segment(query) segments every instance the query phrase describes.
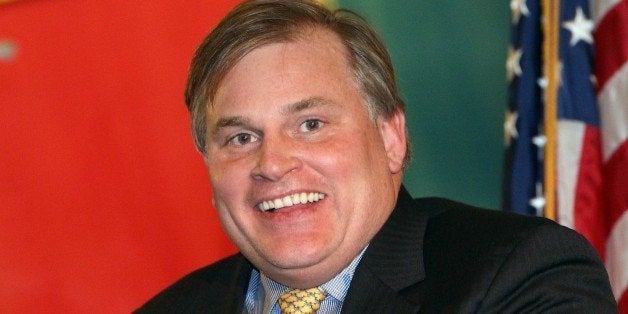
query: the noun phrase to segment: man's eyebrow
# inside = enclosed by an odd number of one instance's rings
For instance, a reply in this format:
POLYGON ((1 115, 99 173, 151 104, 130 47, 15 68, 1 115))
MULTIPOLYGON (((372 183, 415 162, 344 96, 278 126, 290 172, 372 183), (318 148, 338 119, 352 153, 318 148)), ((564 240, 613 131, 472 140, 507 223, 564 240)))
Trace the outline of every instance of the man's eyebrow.
POLYGON ((212 133, 210 134, 215 134, 224 128, 231 127, 246 125, 250 125, 250 120, 244 117, 240 116, 235 116, 231 117, 227 117, 219 119, 210 131, 212 133))
MULTIPOLYGON (((321 106, 326 106, 331 105, 330 101, 320 97, 313 97, 298 101, 294 103, 289 104, 281 110, 281 114, 287 115, 302 111, 308 109, 321 106)), ((252 121, 248 118, 241 116, 233 116, 229 117, 225 117, 218 120, 213 127, 209 130, 210 134, 217 134, 222 129, 229 127, 235 127, 248 125, 248 126, 252 125, 252 121)))
POLYGON ((330 101, 320 97, 313 97, 311 98, 304 99, 294 103, 290 104, 282 110, 282 114, 290 114, 298 112, 315 107, 331 105, 330 101))

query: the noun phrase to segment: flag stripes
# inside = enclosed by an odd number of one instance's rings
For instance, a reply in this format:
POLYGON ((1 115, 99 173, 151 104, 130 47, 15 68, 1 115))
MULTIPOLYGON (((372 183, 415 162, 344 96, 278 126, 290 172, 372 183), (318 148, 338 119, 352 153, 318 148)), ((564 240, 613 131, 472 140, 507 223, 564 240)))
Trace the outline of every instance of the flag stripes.
POLYGON ((628 0, 607 0, 595 1, 579 0, 564 1, 554 0, 510 0, 513 15, 512 38, 507 67, 510 81, 508 117, 516 117, 507 120, 505 126, 507 147, 505 160, 504 209, 526 214, 540 214, 543 209, 559 222, 580 232, 591 242, 603 259, 610 275, 614 293, 622 312, 628 313, 626 290, 628 283, 628 149, 627 140, 628 130, 628 0), (559 30, 559 50, 551 49, 555 34, 557 26, 559 30), (560 18, 557 22, 552 17, 558 3, 560 8, 560 18), (543 20, 548 23, 542 32, 537 31, 543 20), (545 42, 543 56, 539 52, 539 42, 545 42), (553 88, 558 85, 556 110, 553 88), (558 70, 553 72, 556 57, 559 61, 558 70), (556 205, 556 216, 549 209, 556 205), (545 69, 543 76, 539 75, 539 68, 545 69), (555 121, 557 126, 555 131, 550 127, 555 121), (545 167, 545 174, 538 170, 545 167), (556 164, 556 170, 549 166, 556 164), (555 204, 551 198, 556 195, 555 204))
POLYGON ((628 313, 628 174, 628 96, 628 0, 600 0, 591 2, 594 12, 593 18, 595 25, 593 36, 595 40, 595 74, 597 78, 597 92, 600 115, 602 136, 603 180, 603 197, 605 201, 603 208, 607 215, 608 233, 605 248, 602 252, 609 275, 614 295, 617 300, 621 313, 628 313))

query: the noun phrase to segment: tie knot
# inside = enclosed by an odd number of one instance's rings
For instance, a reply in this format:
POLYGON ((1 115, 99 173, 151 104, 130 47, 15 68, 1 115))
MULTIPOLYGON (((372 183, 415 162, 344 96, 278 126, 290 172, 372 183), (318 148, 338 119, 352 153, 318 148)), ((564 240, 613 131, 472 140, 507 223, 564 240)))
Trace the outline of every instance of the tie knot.
POLYGON ((280 296, 279 303, 282 314, 290 313, 301 314, 307 314, 314 313, 320 308, 320 302, 324 300, 326 296, 323 290, 317 287, 305 290, 295 289, 289 290, 280 296))

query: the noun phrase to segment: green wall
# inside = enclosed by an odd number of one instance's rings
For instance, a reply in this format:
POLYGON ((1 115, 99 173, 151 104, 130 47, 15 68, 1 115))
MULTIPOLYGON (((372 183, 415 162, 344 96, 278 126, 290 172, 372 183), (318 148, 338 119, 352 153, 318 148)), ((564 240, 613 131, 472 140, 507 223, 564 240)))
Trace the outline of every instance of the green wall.
POLYGON ((503 151, 503 121, 507 100, 505 66, 510 29, 510 11, 508 2, 489 0, 467 1, 443 0, 435 1, 337 0, 338 6, 354 10, 374 24, 386 42, 394 61, 402 95, 408 106, 407 115, 415 158, 405 175, 405 184, 415 197, 428 196, 441 196, 485 207, 496 208, 500 205, 503 151))

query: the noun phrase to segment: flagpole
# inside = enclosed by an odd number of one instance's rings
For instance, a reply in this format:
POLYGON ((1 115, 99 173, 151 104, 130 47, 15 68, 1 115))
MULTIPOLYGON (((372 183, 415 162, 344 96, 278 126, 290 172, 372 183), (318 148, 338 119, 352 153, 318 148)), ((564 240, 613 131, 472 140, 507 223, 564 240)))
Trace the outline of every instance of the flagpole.
POLYGON ((547 140, 544 153, 544 193, 546 201, 544 212, 544 216, 549 219, 556 220, 556 194, 557 126, 558 88, 560 82, 559 55, 560 0, 543 0, 542 6, 544 14, 543 25, 544 40, 543 43, 544 75, 547 83, 545 91, 544 121, 545 135, 547 140))

